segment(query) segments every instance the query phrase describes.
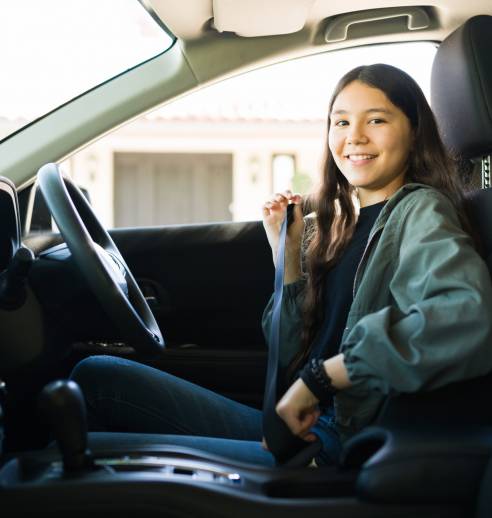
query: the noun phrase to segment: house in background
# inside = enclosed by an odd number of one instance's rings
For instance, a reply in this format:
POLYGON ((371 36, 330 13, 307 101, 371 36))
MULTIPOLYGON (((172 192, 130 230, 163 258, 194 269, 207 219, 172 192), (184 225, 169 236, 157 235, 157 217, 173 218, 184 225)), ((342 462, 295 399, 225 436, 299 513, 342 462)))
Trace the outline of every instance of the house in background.
POLYGON ((300 112, 281 104, 265 106, 220 103, 218 98, 215 105, 208 99, 194 98, 191 104, 188 99, 180 100, 123 127, 75 154, 62 163, 62 169, 89 192, 92 204, 104 224, 109 227, 139 226, 261 219, 261 203, 272 193, 289 187, 306 192, 316 180, 323 150, 325 126, 323 113, 308 118, 304 109, 300 112))

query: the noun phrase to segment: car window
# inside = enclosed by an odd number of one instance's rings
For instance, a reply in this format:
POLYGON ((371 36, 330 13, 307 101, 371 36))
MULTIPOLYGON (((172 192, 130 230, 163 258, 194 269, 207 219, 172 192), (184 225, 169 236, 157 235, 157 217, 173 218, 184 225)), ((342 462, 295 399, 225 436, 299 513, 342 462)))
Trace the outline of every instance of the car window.
POLYGON ((174 39, 161 28, 137 0, 43 0, 24 0, 20 2, 0 2, 0 36, 2 83, 0 102, 0 141, 22 127, 89 89, 142 62, 168 49, 174 39))
POLYGON ((144 116, 94 143, 62 163, 62 169, 88 191, 95 209, 104 224, 109 227, 127 227, 261 219, 261 204, 271 193, 288 188, 305 193, 311 190, 317 181, 324 149, 327 110, 330 96, 336 82, 347 71, 357 65, 383 62, 401 67, 415 78, 429 98, 431 64, 437 47, 431 43, 408 43, 365 47, 316 55, 286 62, 247 73, 203 89, 144 116))

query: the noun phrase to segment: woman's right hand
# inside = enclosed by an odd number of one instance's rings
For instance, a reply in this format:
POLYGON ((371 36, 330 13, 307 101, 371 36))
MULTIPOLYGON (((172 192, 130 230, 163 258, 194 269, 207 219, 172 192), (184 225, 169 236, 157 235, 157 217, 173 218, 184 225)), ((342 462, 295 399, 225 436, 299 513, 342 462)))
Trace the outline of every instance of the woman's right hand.
POLYGON ((301 195, 292 193, 291 191, 283 191, 285 192, 275 194, 268 200, 264 204, 262 208, 263 212, 263 223, 268 241, 272 249, 273 258, 275 264, 279 240, 280 229, 283 221, 286 216, 286 209, 289 204, 295 204, 294 213, 294 219, 292 223, 288 228, 286 244, 286 277, 290 262, 296 271, 295 276, 300 276, 300 253, 302 236, 304 229, 304 222, 302 208, 303 199, 301 195))

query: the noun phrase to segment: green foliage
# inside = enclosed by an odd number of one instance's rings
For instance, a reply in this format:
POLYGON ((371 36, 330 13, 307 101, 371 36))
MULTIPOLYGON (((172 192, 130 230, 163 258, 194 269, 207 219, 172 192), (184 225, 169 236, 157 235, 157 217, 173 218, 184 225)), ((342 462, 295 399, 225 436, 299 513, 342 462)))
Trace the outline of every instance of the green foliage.
POLYGON ((311 192, 312 186, 312 179, 309 175, 302 172, 296 170, 292 179, 292 191, 298 193, 303 194, 307 194, 311 192))

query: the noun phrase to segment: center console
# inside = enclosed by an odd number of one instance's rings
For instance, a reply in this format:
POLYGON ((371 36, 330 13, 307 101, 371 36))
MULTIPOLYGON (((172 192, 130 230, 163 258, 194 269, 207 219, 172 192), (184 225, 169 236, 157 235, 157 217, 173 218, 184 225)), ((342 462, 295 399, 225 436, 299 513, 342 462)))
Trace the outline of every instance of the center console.
POLYGON ((84 402, 78 386, 72 382, 54 382, 45 388, 39 404, 50 425, 57 444, 43 451, 28 452, 4 458, 0 470, 0 510, 3 516, 25 516, 76 517, 80 516, 191 517, 266 517, 270 518, 302 516, 330 518, 375 517, 469 517, 475 506, 479 484, 492 450, 491 433, 458 432, 436 440, 436 433, 418 436, 376 427, 366 430, 347 445, 340 466, 295 469, 260 467, 236 462, 201 451, 159 443, 158 438, 150 442, 137 434, 128 434, 124 442, 115 442, 110 434, 86 433, 84 402))

